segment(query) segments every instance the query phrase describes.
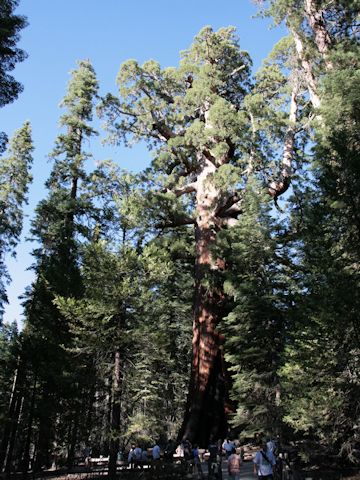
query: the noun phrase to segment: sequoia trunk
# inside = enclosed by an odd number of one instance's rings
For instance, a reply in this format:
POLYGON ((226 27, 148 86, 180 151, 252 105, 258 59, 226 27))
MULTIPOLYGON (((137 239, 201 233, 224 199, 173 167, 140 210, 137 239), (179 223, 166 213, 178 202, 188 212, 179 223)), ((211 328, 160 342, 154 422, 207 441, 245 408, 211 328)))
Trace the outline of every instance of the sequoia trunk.
POLYGON ((221 285, 216 285, 216 271, 222 268, 222 261, 214 257, 212 250, 216 240, 218 220, 216 217, 217 203, 220 196, 218 191, 211 182, 209 176, 216 169, 210 162, 206 162, 202 172, 198 179, 197 202, 197 216, 195 226, 196 260, 195 267, 195 285, 191 374, 187 406, 180 436, 198 444, 206 447, 210 438, 224 438, 227 429, 226 412, 227 405, 226 382, 226 375, 222 349, 222 339, 217 329, 219 323, 224 313, 225 296, 221 285))

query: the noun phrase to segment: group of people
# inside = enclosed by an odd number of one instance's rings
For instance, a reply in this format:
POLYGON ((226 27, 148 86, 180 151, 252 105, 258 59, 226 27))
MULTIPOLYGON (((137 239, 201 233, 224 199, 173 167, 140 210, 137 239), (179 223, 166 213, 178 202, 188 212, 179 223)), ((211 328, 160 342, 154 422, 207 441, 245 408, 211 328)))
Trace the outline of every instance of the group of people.
MULTIPOLYGON (((258 476, 259 480, 272 480, 273 476, 274 468, 276 464, 275 449, 275 443, 271 438, 266 441, 262 441, 260 450, 256 452, 255 456, 253 459, 253 473, 258 476)), ((240 474, 241 457, 236 452, 235 445, 228 439, 223 443, 223 448, 227 457, 229 478, 232 480, 239 480, 240 474)))
MULTIPOLYGON (((274 469, 276 462, 275 452, 276 446, 275 442, 270 438, 266 441, 262 441, 260 450, 258 450, 253 458, 254 474, 258 476, 259 480, 272 480, 274 469)), ((225 454, 227 460, 227 464, 229 479, 234 480, 239 480, 240 476, 240 469, 242 461, 240 456, 237 452, 235 443, 231 439, 226 439, 222 445, 222 450, 225 454)), ((218 454, 218 446, 214 443, 209 446, 210 461, 209 470, 210 471, 211 462, 214 462, 217 454, 218 454)))
MULTIPOLYGON (((211 441, 208 447, 208 466, 209 478, 221 478, 221 462, 222 452, 224 452, 227 460, 228 475, 231 480, 239 480, 240 477, 241 457, 237 452, 235 443, 231 439, 226 439, 223 443, 214 441, 211 441), (216 469, 220 469, 219 473, 216 469)), ((254 474, 258 476, 260 480, 272 480, 274 468, 276 464, 275 449, 275 442, 269 438, 267 441, 262 441, 260 450, 257 451, 253 459, 254 474)), ((200 458, 198 444, 192 445, 186 437, 176 449, 174 443, 165 447, 164 452, 165 459, 169 454, 172 458, 174 452, 179 457, 190 462, 193 466, 193 473, 197 474, 198 478, 203 479, 204 475, 202 467, 202 462, 200 458)), ((155 443, 151 450, 150 456, 147 448, 142 448, 138 445, 133 444, 128 454, 128 463, 133 467, 149 461, 157 462, 160 461, 161 452, 159 444, 155 443)))
POLYGON ((137 444, 132 444, 127 457, 128 462, 131 467, 135 467, 147 462, 152 461, 156 462, 160 460, 160 446, 156 443, 151 449, 151 453, 149 457, 148 448, 141 448, 141 446, 137 444))

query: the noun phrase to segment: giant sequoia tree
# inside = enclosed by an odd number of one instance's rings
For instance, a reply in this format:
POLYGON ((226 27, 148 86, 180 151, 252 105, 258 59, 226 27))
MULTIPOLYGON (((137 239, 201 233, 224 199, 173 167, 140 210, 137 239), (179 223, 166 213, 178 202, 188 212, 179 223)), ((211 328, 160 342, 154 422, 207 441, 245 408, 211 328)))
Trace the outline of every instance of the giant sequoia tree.
MULTIPOLYGON (((194 302, 193 307, 193 345, 191 375, 187 407, 181 435, 205 445, 211 435, 221 437, 225 435, 228 409, 225 365, 221 348, 222 340, 217 328, 226 311, 226 297, 222 288, 221 273, 226 267, 226 261, 213 253, 219 231, 234 226, 243 208, 243 196, 253 176, 260 176, 264 189, 271 175, 280 175, 270 183, 270 193, 276 197, 288 188, 295 132, 292 123, 286 133, 282 168, 279 174, 272 157, 266 158, 261 147, 262 139, 255 122, 253 112, 254 102, 248 101, 251 62, 247 53, 240 50, 233 28, 224 28, 216 32, 206 26, 197 36, 189 50, 183 52, 180 67, 163 69, 153 60, 140 66, 136 61, 129 61, 122 65, 118 77, 120 92, 119 98, 109 95, 104 100, 101 111, 107 118, 112 142, 145 140, 155 153, 150 176, 160 207, 158 227, 167 228, 185 225, 193 225, 196 248, 194 302)), ((291 121, 296 117, 296 93, 292 97, 291 121)), ((286 121, 278 130, 285 133, 286 121)))

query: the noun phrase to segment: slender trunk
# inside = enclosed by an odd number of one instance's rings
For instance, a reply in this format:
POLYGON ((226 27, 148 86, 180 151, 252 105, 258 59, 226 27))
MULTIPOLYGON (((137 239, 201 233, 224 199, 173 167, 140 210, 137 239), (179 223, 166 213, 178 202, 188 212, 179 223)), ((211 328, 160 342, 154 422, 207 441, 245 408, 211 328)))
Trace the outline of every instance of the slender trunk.
MULTIPOLYGON (((333 70, 333 64, 330 58, 330 51, 332 43, 331 38, 326 27, 322 11, 317 9, 314 0, 304 0, 304 8, 306 17, 313 34, 315 44, 320 55, 324 63, 326 71, 330 71, 333 70)), ((312 63, 309 59, 304 50, 304 45, 302 40, 296 29, 289 26, 291 32, 293 36, 298 57, 301 63, 308 89, 311 102, 314 108, 317 109, 320 107, 321 99, 319 95, 318 82, 314 73, 312 63)))
POLYGON ((282 158, 280 177, 269 185, 269 191, 270 195, 276 198, 286 192, 290 184, 291 178, 293 160, 297 126, 296 125, 298 106, 297 97, 299 88, 296 79, 293 87, 290 105, 289 120, 289 125, 287 129, 284 141, 283 155, 282 158))
POLYGON ((0 473, 2 472, 6 463, 9 449, 11 434, 15 422, 17 425, 18 418, 16 415, 16 411, 18 403, 20 385, 22 380, 21 369, 22 368, 21 363, 20 356, 17 362, 17 367, 14 376, 12 388, 9 405, 9 408, 2 439, 0 449, 0 473))
POLYGON ((116 476, 117 456, 119 449, 119 439, 120 419, 121 409, 120 405, 121 395, 121 358, 120 351, 116 350, 114 357, 114 373, 113 377, 112 400, 111 423, 111 431, 108 475, 111 480, 115 480, 116 476))
POLYGON ((10 477, 12 469, 13 463, 13 456, 16 439, 17 435, 19 420, 21 414, 24 398, 20 391, 17 395, 15 411, 14 419, 12 425, 9 441, 5 464, 5 468, 6 476, 10 477))
MULTIPOLYGON (((85 431, 88 438, 90 434, 93 421, 94 418, 96 418, 96 387, 94 383, 91 386, 89 393, 86 397, 85 400, 84 408, 86 413, 85 416, 85 431)), ((91 369, 92 371, 92 366, 91 369)), ((88 439, 89 442, 89 437, 88 439)))
POLYGON ((37 374, 35 373, 34 381, 33 385, 32 392, 30 407, 28 422, 26 438, 22 462, 22 468, 23 478, 26 478, 29 467, 30 459, 30 447, 31 441, 32 427, 34 415, 34 411, 36 394, 36 390, 37 374))
POLYGON ((300 36, 295 29, 290 29, 293 36, 298 57, 302 66, 307 86, 309 92, 310 100, 314 108, 319 109, 321 101, 318 92, 318 83, 313 71, 312 63, 308 59, 306 55, 305 55, 303 42, 300 36))
POLYGON ((77 405, 74 411, 74 415, 72 425, 72 427, 70 431, 70 438, 68 451, 67 466, 68 470, 71 470, 74 465, 75 454, 75 450, 78 436, 79 420, 80 415, 78 406, 77 405))
POLYGON ((53 405, 50 399, 50 395, 47 389, 47 385, 44 385, 44 391, 42 401, 42 407, 41 416, 39 421, 38 440, 37 439, 36 454, 34 464, 34 471, 37 472, 41 471, 42 469, 50 466, 49 461, 49 451, 51 443, 51 434, 53 418, 53 405))

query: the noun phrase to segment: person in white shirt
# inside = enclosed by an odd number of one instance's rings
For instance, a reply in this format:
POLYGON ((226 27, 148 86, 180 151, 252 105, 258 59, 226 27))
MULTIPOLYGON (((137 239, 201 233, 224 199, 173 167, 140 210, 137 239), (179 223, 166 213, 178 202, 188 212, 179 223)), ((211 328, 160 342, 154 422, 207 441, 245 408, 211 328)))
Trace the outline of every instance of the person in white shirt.
POLYGON ((264 442, 260 451, 257 452, 253 461, 254 465, 254 474, 258 475, 259 479, 263 480, 267 479, 268 480, 273 480, 273 467, 275 466, 276 462, 274 454, 268 450, 266 442, 264 442))

